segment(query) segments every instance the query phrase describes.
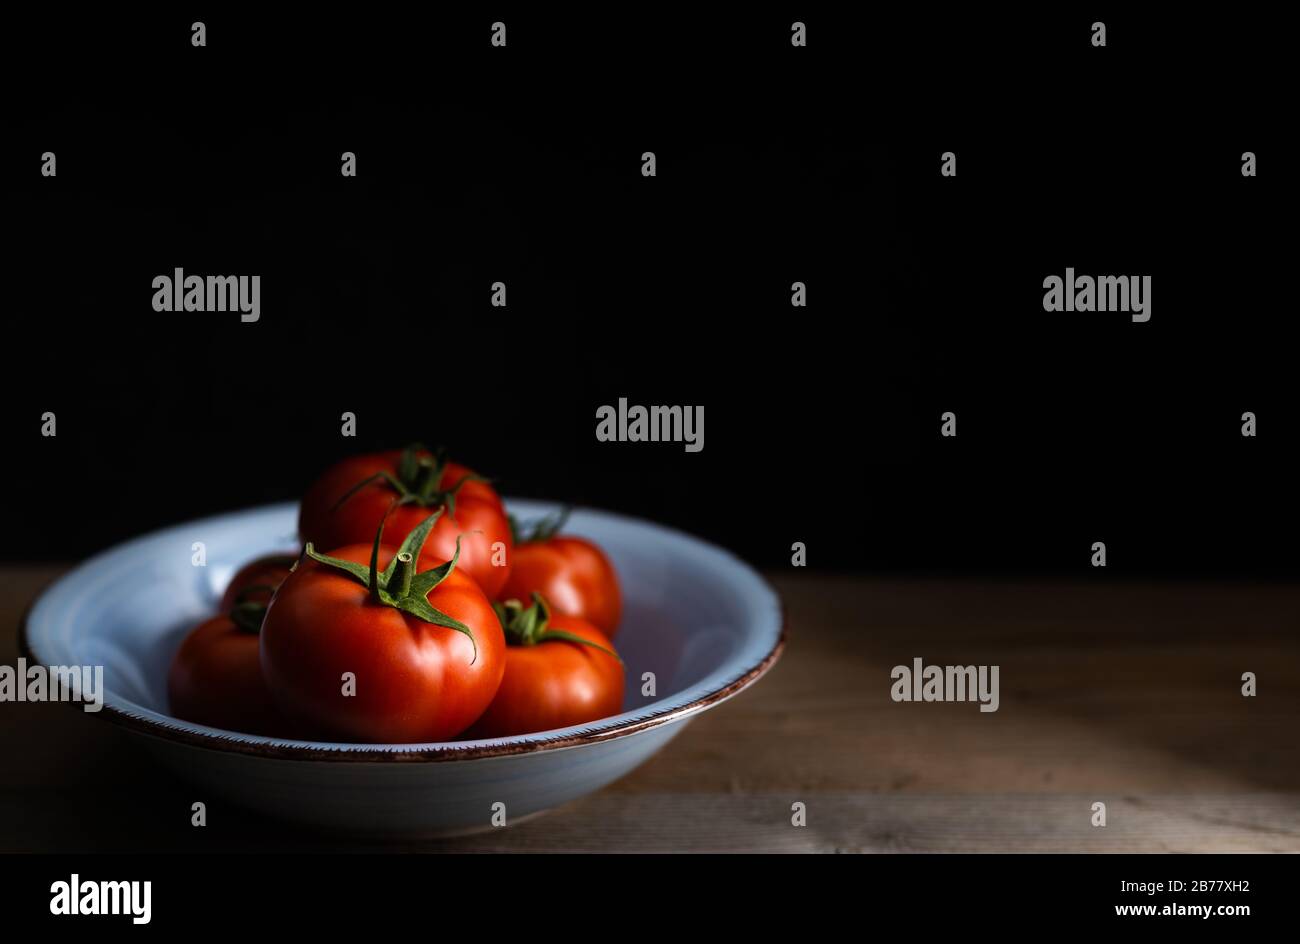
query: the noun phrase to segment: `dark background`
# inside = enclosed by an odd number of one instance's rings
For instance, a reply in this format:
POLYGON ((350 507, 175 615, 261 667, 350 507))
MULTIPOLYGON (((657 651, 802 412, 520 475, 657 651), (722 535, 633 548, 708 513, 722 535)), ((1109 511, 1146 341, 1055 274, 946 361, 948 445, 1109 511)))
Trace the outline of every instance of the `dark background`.
POLYGON ((278 20, 205 8, 13 22, 6 43, 5 226, 11 230, 3 385, 7 524, 0 555, 11 560, 77 558, 163 524, 299 495, 316 473, 347 452, 426 441, 493 477, 504 494, 554 498, 650 517, 720 542, 761 566, 784 565, 798 539, 814 569, 1089 574, 1092 541, 1107 542, 1110 575, 1294 576, 1296 569, 1293 241, 1294 197, 1281 136, 1292 121, 1281 25, 1194 14, 1141 21, 1128 12, 850 14, 831 5, 776 11, 488 12, 478 17, 368 8, 366 18, 309 7, 278 20), (1042 279, 1070 267, 1087 274, 1152 274, 1152 321, 1134 325, 1127 314, 1044 313, 1042 279), (235 313, 153 313, 151 279, 180 265, 190 274, 261 274, 262 320, 243 325, 235 313), (633 403, 705 405, 705 446, 597 443, 594 410, 623 396, 633 403), (491 282, 508 283, 509 308, 489 307, 491 282), (508 48, 489 47, 490 23, 508 22, 508 48), (809 48, 788 45, 794 19, 808 22, 809 48), (809 308, 789 307, 792 281, 808 283, 809 308), (942 411, 958 413, 958 438, 939 438, 942 411), (1260 177, 1241 178, 1242 151, 1257 152, 1260 177), (343 150, 357 152, 358 178, 338 175, 343 150), (357 439, 338 435, 343 410, 358 414, 357 439), (42 151, 57 152, 58 178, 39 176, 42 151), (958 178, 938 175, 944 150, 958 153, 958 178), (1108 48, 1089 45, 1093 19, 1107 22, 1108 48), (207 23, 208 47, 191 48, 189 23, 207 23), (1244 410, 1258 414, 1258 439, 1239 436, 1244 410), (39 436, 43 411, 58 413, 58 438, 39 436), (657 152, 658 177, 640 177, 642 151, 657 152))

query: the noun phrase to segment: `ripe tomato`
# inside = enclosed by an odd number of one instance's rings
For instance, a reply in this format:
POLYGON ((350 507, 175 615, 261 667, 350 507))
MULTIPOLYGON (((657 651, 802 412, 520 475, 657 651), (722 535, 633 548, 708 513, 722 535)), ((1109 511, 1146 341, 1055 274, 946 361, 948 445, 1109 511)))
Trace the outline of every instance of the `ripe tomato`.
POLYGON ((343 739, 390 743, 441 741, 458 735, 484 712, 500 684, 505 662, 503 633, 492 606, 475 581, 458 570, 459 549, 439 567, 415 573, 424 544, 442 513, 439 509, 410 532, 397 550, 382 545, 382 520, 372 545, 353 544, 322 556, 309 543, 303 560, 275 594, 263 625, 261 653, 262 675, 285 712, 343 739))
POLYGON ((610 560, 598 546, 584 538, 555 535, 565 520, 561 517, 543 520, 532 534, 519 534, 513 550, 510 571, 497 599, 530 600, 533 593, 540 593, 556 613, 587 621, 610 638, 616 636, 622 604, 618 577, 610 560))
POLYGON ((526 609, 516 600, 497 607, 508 641, 504 677, 492 703, 466 735, 472 738, 501 737, 569 727, 620 713, 624 687, 624 668, 609 639, 587 621, 550 613, 542 596, 534 594, 533 605, 526 609))
POLYGON ((168 677, 168 694, 171 712, 179 718, 222 729, 271 736, 294 736, 295 726, 287 723, 276 708, 260 671, 258 633, 229 615, 220 615, 203 622, 186 637, 173 660, 168 677))
POLYGON ((474 578, 489 596, 496 596, 508 577, 512 537, 503 504, 494 489, 464 466, 449 462, 416 445, 405 449, 348 458, 329 469, 310 487, 302 502, 299 527, 303 539, 318 548, 332 548, 355 544, 369 544, 387 514, 387 530, 393 543, 399 542, 435 509, 447 509, 428 540, 422 566, 431 566, 451 558, 458 538, 463 538, 458 571, 474 578), (493 544, 502 543, 505 553, 498 555, 499 567, 493 564, 493 544))
POLYGON ((218 611, 228 613, 238 602, 250 602, 259 604, 265 608, 274 592, 287 576, 298 559, 293 555, 269 555, 254 560, 243 566, 232 578, 221 599, 218 611))

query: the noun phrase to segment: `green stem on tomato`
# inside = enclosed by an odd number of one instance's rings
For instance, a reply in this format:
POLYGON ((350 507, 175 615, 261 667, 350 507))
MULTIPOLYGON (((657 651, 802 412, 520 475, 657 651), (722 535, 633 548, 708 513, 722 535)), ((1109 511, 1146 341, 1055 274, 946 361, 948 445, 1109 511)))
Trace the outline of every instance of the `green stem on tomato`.
POLYGON ((268 584, 255 584, 242 588, 237 595, 233 605, 227 615, 236 626, 243 631, 256 634, 260 632, 267 608, 266 603, 249 599, 253 594, 260 593, 274 594, 276 588, 268 584))
POLYGON ((409 552, 400 552, 395 556, 396 566, 386 588, 390 594, 400 597, 409 596, 414 570, 414 564, 412 556, 409 552), (397 588, 394 593, 394 583, 397 588))
POLYGON ((469 472, 448 489, 440 488, 448 461, 443 450, 430 450, 421 444, 415 442, 404 449, 397 463, 397 475, 382 470, 357 482, 342 495, 334 505, 335 510, 368 485, 381 482, 396 493, 395 505, 416 504, 423 508, 446 508, 449 516, 454 519, 456 499, 461 488, 468 482, 488 482, 486 478, 469 472))
POLYGON ((571 632, 550 627, 551 609, 540 593, 534 592, 532 596, 533 604, 525 608, 520 600, 514 599, 493 604, 509 645, 532 646, 548 641, 564 641, 592 647, 608 654, 622 663, 622 659, 613 650, 571 632))
POLYGON ((384 526, 382 520, 377 530, 368 566, 318 553, 310 542, 305 547, 306 556, 324 565, 337 569, 367 588, 372 604, 391 606, 429 623, 458 631, 466 635, 473 645, 474 656, 471 663, 477 659, 477 643, 473 632, 468 626, 432 606, 428 600, 428 594, 446 579, 458 564, 461 548, 459 535, 453 557, 441 565, 415 574, 424 543, 443 510, 439 508, 408 534, 384 570, 378 569, 378 558, 384 526))
POLYGON ((544 542, 557 535, 566 523, 573 509, 566 506, 559 511, 530 522, 526 526, 512 515, 508 516, 513 545, 544 542))

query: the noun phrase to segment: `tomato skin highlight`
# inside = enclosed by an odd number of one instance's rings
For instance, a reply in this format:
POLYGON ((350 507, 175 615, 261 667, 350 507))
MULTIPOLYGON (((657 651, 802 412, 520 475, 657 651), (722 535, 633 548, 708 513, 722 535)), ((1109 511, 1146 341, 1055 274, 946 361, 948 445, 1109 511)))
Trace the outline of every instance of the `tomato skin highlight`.
POLYGON ((277 709, 261 674, 258 636, 239 627, 226 615, 207 619, 187 635, 174 658, 168 674, 168 698, 171 712, 178 718, 222 729, 269 736, 292 736, 297 727, 286 721, 277 709))
MULTIPOLYGON (((476 581, 455 569, 427 595, 430 605, 471 628, 478 646, 457 630, 428 623, 393 607, 372 602, 366 587, 337 570, 306 557, 280 587, 268 609, 261 636, 261 672, 283 712, 341 740, 384 743, 442 742, 461 733, 483 713, 496 692, 505 668, 505 638, 495 613, 476 581), (356 694, 344 695, 344 673, 353 673, 356 694)), ((369 566, 372 546, 356 544, 328 552, 330 556, 369 566)), ((380 548, 379 563, 381 570, 397 551, 388 546, 380 548)))
MULTIPOLYGON (((341 498, 361 482, 381 471, 397 477, 402 449, 347 458, 320 475, 303 498, 298 526, 303 540, 320 549, 372 542, 378 526, 388 514, 383 542, 397 547, 409 532, 427 518, 432 510, 413 503, 390 509, 397 494, 384 481, 371 482, 339 504, 341 498)), ((456 537, 462 536, 460 558, 457 570, 475 579, 489 597, 495 597, 509 576, 512 540, 508 518, 499 495, 487 482, 469 481, 460 488, 455 497, 455 517, 446 511, 436 524, 423 549, 419 570, 423 570, 451 559, 456 549, 456 537), (493 566, 493 546, 501 541, 506 550, 502 566, 493 566)), ((438 488, 449 489, 472 472, 466 467, 448 462, 443 471, 438 488)))
POLYGON ((246 595, 245 600, 265 605, 269 602, 274 591, 290 573, 297 555, 289 554, 264 556, 249 562, 239 569, 232 578, 221 599, 217 611, 227 614, 240 600, 240 595, 245 589, 264 586, 273 588, 269 591, 254 590, 246 595))
MULTIPOLYGON (((613 655, 583 644, 561 640, 547 640, 533 645, 511 645, 506 648, 504 677, 490 706, 466 734, 470 738, 491 738, 533 733, 576 725, 621 713, 624 689, 624 667, 613 655)), ((554 614, 548 622, 552 628, 569 632, 612 650, 609 638, 585 620, 554 614)))
POLYGON ((622 609, 621 593, 617 574, 610 560, 600 548, 586 539, 570 536, 556 536, 543 541, 522 543, 514 547, 509 575, 496 599, 529 600, 534 592, 541 592, 555 613, 585 620, 611 639, 616 635, 622 609))

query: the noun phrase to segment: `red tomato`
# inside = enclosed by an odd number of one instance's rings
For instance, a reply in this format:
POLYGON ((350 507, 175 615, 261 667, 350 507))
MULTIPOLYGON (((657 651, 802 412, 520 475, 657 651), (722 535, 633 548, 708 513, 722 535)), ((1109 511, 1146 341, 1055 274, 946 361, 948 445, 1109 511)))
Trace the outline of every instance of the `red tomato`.
POLYGON ((400 548, 354 544, 321 556, 309 545, 305 558, 283 583, 271 603, 262 630, 261 663, 264 678, 284 711, 344 739, 389 743, 444 741, 464 731, 487 707, 500 683, 505 663, 505 639, 494 609, 475 581, 459 571, 455 556, 438 568, 414 574, 422 545, 442 513, 436 511, 408 535, 400 548))
POLYGON ((219 612, 227 613, 239 602, 251 602, 266 606, 274 592, 287 576, 298 559, 292 555, 271 555, 250 561, 233 576, 220 602, 219 612))
POLYGON ((489 596, 496 596, 508 577, 512 537, 502 501, 490 484, 472 477, 467 467, 437 459, 420 447, 346 458, 325 472, 309 489, 302 502, 299 527, 303 539, 320 549, 370 543, 381 521, 388 515, 386 533, 395 545, 437 508, 446 509, 426 544, 421 566, 433 566, 452 557, 458 537, 463 537, 458 571, 474 578, 489 596), (505 552, 496 556, 501 566, 493 566, 493 544, 502 543, 505 552))
POLYGON ((549 613, 541 597, 535 597, 534 605, 523 611, 515 600, 500 609, 510 644, 506 651, 505 673, 494 700, 466 735, 472 738, 501 737, 569 727, 620 713, 622 707, 625 671, 608 638, 585 620, 549 613), (519 626, 529 620, 532 612, 533 626, 519 626))
POLYGON ((590 623, 610 638, 616 636, 622 605, 619 582, 612 563, 602 550, 592 542, 578 537, 553 535, 564 522, 562 518, 542 522, 534 536, 522 535, 514 547, 509 574, 497 599, 529 600, 539 592, 556 613, 579 618, 590 623))
POLYGON ((182 719, 227 730, 272 736, 289 736, 290 728, 275 707, 260 670, 258 633, 240 625, 227 614, 204 621, 186 637, 173 660, 168 677, 168 696, 172 713, 182 719))

